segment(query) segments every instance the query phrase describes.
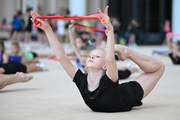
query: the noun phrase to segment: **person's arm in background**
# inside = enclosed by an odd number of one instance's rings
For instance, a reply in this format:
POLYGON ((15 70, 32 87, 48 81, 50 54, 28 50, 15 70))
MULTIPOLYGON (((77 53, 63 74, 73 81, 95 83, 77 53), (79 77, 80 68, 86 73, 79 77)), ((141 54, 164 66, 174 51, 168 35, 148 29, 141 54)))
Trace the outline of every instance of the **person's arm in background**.
POLYGON ((73 48, 75 53, 79 60, 81 60, 81 57, 78 49, 76 45, 74 35, 72 29, 74 25, 73 21, 69 26, 68 28, 69 32, 69 36, 70 42, 73 48))

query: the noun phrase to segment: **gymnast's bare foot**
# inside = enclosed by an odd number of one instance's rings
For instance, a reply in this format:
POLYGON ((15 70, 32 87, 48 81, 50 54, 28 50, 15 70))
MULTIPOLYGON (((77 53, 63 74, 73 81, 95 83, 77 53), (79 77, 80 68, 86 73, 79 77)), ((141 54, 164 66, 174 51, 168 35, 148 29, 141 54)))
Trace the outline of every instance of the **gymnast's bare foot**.
POLYGON ((20 82, 26 82, 30 81, 33 77, 34 76, 28 76, 22 72, 17 72, 15 75, 21 78, 20 82))
POLYGON ((116 54, 117 53, 119 59, 123 61, 127 59, 125 58, 127 58, 129 54, 128 55, 129 51, 128 53, 129 49, 129 48, 125 46, 121 45, 115 45, 114 49, 115 49, 116 54))

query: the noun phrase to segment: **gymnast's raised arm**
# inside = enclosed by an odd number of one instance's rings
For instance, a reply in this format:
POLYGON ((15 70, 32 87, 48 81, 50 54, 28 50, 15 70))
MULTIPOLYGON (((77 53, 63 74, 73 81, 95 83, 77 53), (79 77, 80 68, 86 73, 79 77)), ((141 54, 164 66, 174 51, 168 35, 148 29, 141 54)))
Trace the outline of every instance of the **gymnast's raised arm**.
POLYGON ((55 54, 58 60, 61 64, 62 66, 71 78, 73 79, 76 72, 77 72, 78 68, 72 64, 68 57, 67 56, 63 48, 63 47, 55 35, 52 29, 48 23, 44 20, 40 19, 37 19, 36 18, 41 15, 38 15, 36 12, 32 11, 31 10, 32 22, 35 22, 33 21, 37 20, 38 24, 37 23, 37 27, 42 28, 40 29, 44 30, 45 33, 50 43, 51 47, 52 47, 55 54))
POLYGON ((99 19, 101 22, 106 28, 107 41, 106 48, 106 57, 105 55, 106 62, 106 66, 107 68, 106 73, 109 78, 114 82, 117 82, 118 78, 118 69, 116 63, 114 59, 114 47, 115 43, 114 36, 114 30, 112 25, 108 16, 108 5, 105 9, 104 13, 101 13, 103 12, 99 9, 98 9, 100 14, 102 15, 99 18, 99 19))

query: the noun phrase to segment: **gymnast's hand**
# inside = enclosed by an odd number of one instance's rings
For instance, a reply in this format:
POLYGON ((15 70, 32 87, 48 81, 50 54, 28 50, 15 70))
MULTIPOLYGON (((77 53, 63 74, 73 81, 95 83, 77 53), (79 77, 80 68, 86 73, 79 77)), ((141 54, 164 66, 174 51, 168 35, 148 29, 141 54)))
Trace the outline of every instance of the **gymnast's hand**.
POLYGON ((104 11, 104 13, 102 12, 100 8, 98 8, 98 10, 101 15, 100 14, 99 19, 104 26, 105 26, 108 31, 111 30, 113 30, 113 27, 110 21, 108 14, 108 10, 109 6, 107 6, 104 11))
POLYGON ((32 16, 31 20, 35 25, 45 31, 50 28, 51 28, 49 24, 46 20, 39 19, 38 17, 40 17, 40 15, 33 11, 31 11, 31 18, 32 16))
POLYGON ((70 23, 68 27, 70 28, 68 29, 72 29, 74 26, 75 21, 73 20, 70 21, 71 25, 70 23))

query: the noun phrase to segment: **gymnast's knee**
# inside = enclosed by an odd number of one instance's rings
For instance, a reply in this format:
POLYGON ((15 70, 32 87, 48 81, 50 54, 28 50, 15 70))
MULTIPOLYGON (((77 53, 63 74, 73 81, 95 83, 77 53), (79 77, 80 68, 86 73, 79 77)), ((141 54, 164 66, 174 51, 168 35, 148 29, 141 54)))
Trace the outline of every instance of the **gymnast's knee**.
POLYGON ((165 66, 160 60, 159 62, 159 70, 157 70, 161 72, 161 74, 163 74, 165 70, 165 66))

